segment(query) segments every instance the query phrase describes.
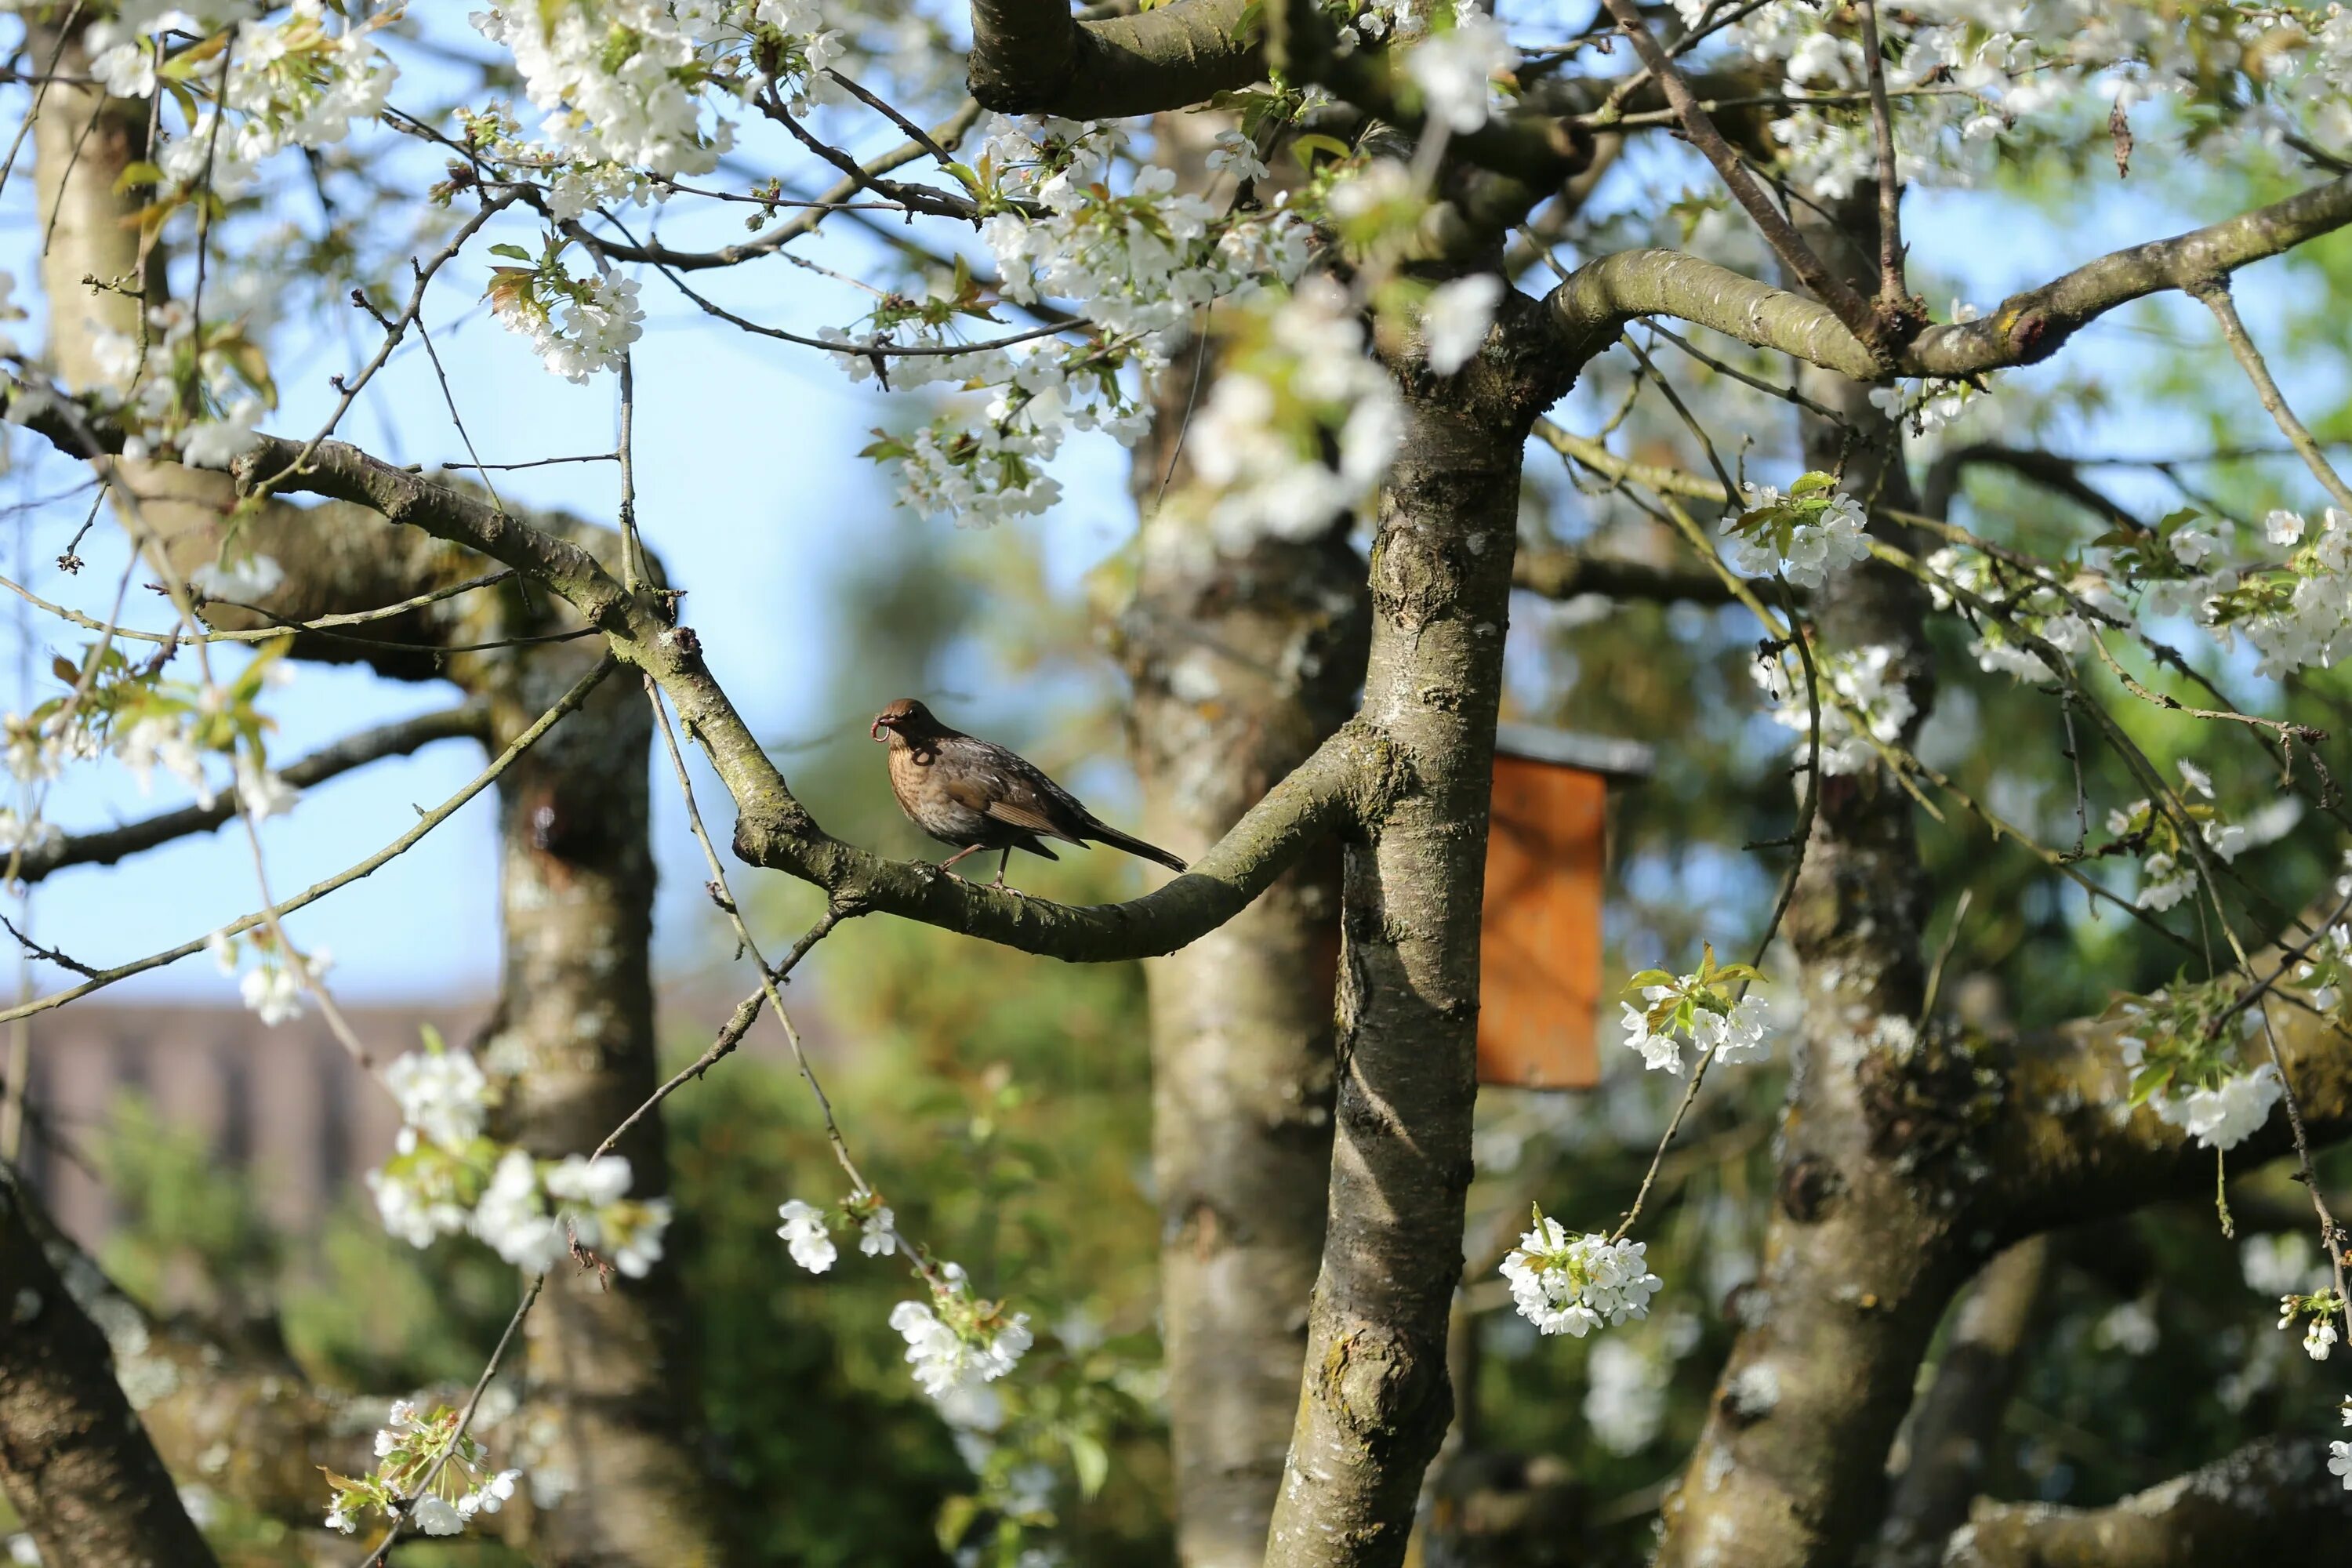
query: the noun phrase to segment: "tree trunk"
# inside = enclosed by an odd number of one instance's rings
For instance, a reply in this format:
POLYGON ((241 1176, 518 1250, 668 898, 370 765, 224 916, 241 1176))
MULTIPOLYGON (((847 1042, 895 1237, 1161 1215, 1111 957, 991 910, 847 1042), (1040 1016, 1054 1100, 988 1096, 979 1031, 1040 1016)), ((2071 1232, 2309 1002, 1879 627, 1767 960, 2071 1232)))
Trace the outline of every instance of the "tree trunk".
POLYGON ((115 1377, 106 1337, 65 1289, 19 1199, 14 1171, 0 1171, 0 1302, 7 1303, 6 1329, 0 1335, 0 1483, 50 1568, 144 1568, 165 1563, 198 1568, 215 1561, 115 1377))
MULTIPOLYGON (((1777 1202, 1766 1236, 1760 1274, 1734 1306, 1741 1326, 1694 1457, 1664 1510, 1664 1568, 1783 1568, 1849 1563, 1878 1522, 1889 1444, 1910 1401, 1915 1373, 1949 1296, 1973 1265, 1953 1234, 1959 1205, 1945 1191, 1933 1144, 1949 1104, 1935 1091, 1954 1063, 1917 1033, 1925 980, 1920 948, 1924 892, 1907 795, 1882 766, 1819 782, 1821 802, 1785 930, 1800 964, 1804 1016, 1783 1120, 1777 1202)), ((1821 648, 1832 652, 1885 645, 1915 699, 1914 732, 1933 695, 1922 587, 1874 562, 1832 576, 1811 599, 1821 648)), ((1840 489, 1871 506, 1911 506, 1898 430, 1869 404, 1865 384, 1809 367, 1799 376, 1803 393, 1838 414, 1847 430, 1810 414, 1801 426, 1807 467, 1842 473, 1840 489)), ((1837 209, 1843 234, 1816 228, 1807 238, 1865 291, 1870 288, 1875 191, 1865 185, 1837 209)))
MULTIPOLYGON (((1254 1568, 1263 1558, 1306 1349, 1307 1306, 1322 1246, 1331 1143, 1333 992, 1339 943, 1339 852, 1336 845, 1313 854, 1233 921, 1171 956, 1146 962, 1153 1062, 1153 1170, 1161 1218, 1161 1276, 1180 1558, 1190 1568, 1254 1568)), ((1117 628, 1134 686, 1133 750, 1145 794, 1144 836, 1191 858, 1213 842, 1347 719, 1363 668, 1366 621, 1363 564, 1346 543, 1344 518, 1325 537, 1302 542, 1262 538, 1240 553, 1221 551, 1200 519, 1158 499, 1190 406, 1197 341, 1165 375, 1156 435, 1139 453, 1141 557, 1137 595, 1117 628)))
MULTIPOLYGON (((1480 916, 1491 770, 1525 435, 1553 386, 1547 376, 1477 362, 1443 383, 1408 370, 1403 443, 1381 497, 1370 570, 1374 625, 1360 720, 1385 747, 1395 788, 1368 806, 1362 839, 1347 849, 1339 1018, 1339 1083, 1326 1247, 1310 1311, 1306 1373, 1266 1561, 1272 1568, 1393 1564, 1402 1561, 1423 1476, 1448 1426, 1452 1401, 1446 1369, 1447 1310, 1459 1276, 1475 1090, 1480 916)), ((1499 331, 1542 342, 1527 300, 1508 296, 1499 331)))

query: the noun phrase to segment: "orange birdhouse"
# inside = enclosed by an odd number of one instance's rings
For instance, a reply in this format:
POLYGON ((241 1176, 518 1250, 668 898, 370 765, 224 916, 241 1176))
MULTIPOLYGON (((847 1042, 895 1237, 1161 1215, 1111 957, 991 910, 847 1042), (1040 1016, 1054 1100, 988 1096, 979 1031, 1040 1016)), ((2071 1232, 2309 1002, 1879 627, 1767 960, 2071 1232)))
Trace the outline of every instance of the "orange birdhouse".
POLYGON ((1651 749, 1637 742, 1516 724, 1497 726, 1483 909, 1478 1073, 1480 1084, 1539 1089, 1588 1089, 1600 1081, 1596 1030, 1602 1002, 1602 895, 1608 781, 1646 775, 1654 762, 1651 749))

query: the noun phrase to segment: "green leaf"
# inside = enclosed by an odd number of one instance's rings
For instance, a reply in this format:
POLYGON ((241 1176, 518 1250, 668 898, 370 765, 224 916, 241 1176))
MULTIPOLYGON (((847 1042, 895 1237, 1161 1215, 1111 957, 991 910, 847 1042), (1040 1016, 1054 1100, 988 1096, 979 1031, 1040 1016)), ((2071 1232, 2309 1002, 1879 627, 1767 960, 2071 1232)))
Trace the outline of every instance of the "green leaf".
POLYGON ((1832 475, 1818 471, 1809 471, 1790 484, 1788 493, 1791 498, 1827 494, 1834 490, 1837 481, 1832 475))
POLYGON ((1109 1458, 1102 1443, 1091 1434, 1078 1433, 1071 1436, 1069 1446, 1072 1461, 1084 1498, 1090 1500, 1097 1496, 1108 1477, 1109 1458))
POLYGON ((1653 985, 1671 986, 1677 977, 1663 970, 1654 968, 1642 971, 1631 977, 1625 988, 1629 992, 1636 992, 1653 985))
POLYGON ((508 242, 488 247, 490 254, 505 257, 526 263, 531 262, 530 253, 520 246, 508 242))
POLYGON ((1319 153, 1327 153, 1336 160, 1343 160, 1350 155, 1350 149, 1346 143, 1328 134, 1310 132, 1297 135, 1291 142, 1292 154, 1304 171, 1311 173, 1314 166, 1313 154, 1319 153))

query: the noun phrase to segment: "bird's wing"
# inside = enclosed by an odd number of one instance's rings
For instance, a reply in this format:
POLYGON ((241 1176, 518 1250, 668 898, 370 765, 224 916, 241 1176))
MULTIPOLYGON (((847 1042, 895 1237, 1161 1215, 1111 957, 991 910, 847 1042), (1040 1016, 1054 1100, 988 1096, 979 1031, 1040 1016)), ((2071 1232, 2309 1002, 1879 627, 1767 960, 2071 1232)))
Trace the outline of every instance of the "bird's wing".
POLYGON ((1038 836, 1083 844, 1077 831, 1089 822, 1083 807, 1026 760, 1003 747, 970 737, 959 736, 940 743, 948 766, 940 770, 950 795, 960 803, 995 820, 1038 836))

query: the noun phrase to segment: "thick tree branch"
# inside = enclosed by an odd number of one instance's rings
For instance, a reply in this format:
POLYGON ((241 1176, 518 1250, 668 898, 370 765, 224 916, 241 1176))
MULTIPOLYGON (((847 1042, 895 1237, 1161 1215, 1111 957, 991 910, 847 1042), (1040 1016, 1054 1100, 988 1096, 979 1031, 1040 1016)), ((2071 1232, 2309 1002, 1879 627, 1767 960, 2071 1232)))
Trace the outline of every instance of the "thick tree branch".
MULTIPOLYGON (((45 841, 24 851, 19 863, 18 879, 31 883, 67 868, 82 865, 110 865, 133 854, 220 826, 237 816, 235 795, 224 793, 211 806, 190 806, 112 828, 45 841)), ((436 741, 459 738, 483 739, 488 732, 488 705, 478 700, 412 719, 381 726, 346 737, 285 767, 279 776, 296 788, 307 788, 385 757, 409 754, 436 741)))
POLYGON ((2051 1267, 2052 1238, 2038 1235, 2017 1244, 1988 1263, 1964 1298, 1929 1387, 1914 1409, 1901 1448, 1906 1452, 1879 1536, 1873 1568, 1933 1568, 1941 1561, 1944 1543, 1965 1521, 1991 1461, 2027 1342, 2040 1311, 2051 1267))
MULTIPOLYGON (((2037 362, 2052 355, 2083 325, 2126 302, 2167 289, 2189 289, 2352 223, 2352 175, 2183 235, 2111 253, 2036 289, 2013 295, 1982 320, 1928 328, 1912 342, 1893 365, 1895 374, 1954 378, 2037 362)), ((1605 348, 1628 321, 1643 314, 1676 317, 1862 380, 1883 375, 1868 350, 1828 308, 1808 299, 1676 251, 1645 250, 1616 253, 1577 269, 1547 300, 1577 363, 1605 348)))
POLYGON ((1064 0, 975 0, 971 8, 973 39, 967 80, 981 106, 1010 114, 1050 114, 1074 119, 1111 119, 1194 107, 1223 89, 1244 87, 1265 77, 1264 29, 1246 0, 1181 0, 1132 16, 1082 22, 1064 0))
POLYGON ((2255 1442, 2214 1463, 2102 1509, 2080 1510, 2037 1504, 1979 1502, 1969 1524, 1955 1535, 1942 1562, 1948 1568, 2207 1568, 2221 1563, 2325 1562, 2337 1559, 2352 1525, 2352 1496, 2325 1469, 2326 1447, 2315 1438, 2269 1438, 2255 1442))
POLYGON ((1665 565, 1561 546, 1523 543, 1516 557, 1512 586, 1550 598, 1566 599, 1584 595, 1601 595, 1621 599, 1664 602, 1681 601, 1714 605, 1734 603, 1734 595, 1718 573, 1700 566, 1665 565))
MULTIPOLYGON (((557 593, 607 636, 615 653, 655 677, 739 806, 734 847, 748 863, 799 875, 861 910, 892 913, 1047 955, 1087 961, 1120 960, 1169 952, 1222 923, 1256 897, 1316 838, 1370 816, 1402 786, 1391 749, 1381 736, 1360 724, 1341 731, 1257 804, 1191 871, 1141 900, 1080 910, 963 880, 926 863, 889 861, 833 838, 814 822, 702 660, 698 638, 666 620, 658 590, 632 598, 590 552, 464 491, 369 457, 346 444, 329 442, 279 488, 348 500, 513 567, 557 593)), ((239 475, 278 473, 300 448, 273 437, 238 462, 239 475)))
POLYGON ((179 1500, 173 1480, 118 1384, 105 1336, 72 1297, 48 1258, 12 1172, 0 1172, 0 1301, 6 1302, 7 1328, 0 1336, 0 1481, 47 1563, 61 1568, 146 1568, 154 1563, 208 1565, 215 1560, 179 1500))

